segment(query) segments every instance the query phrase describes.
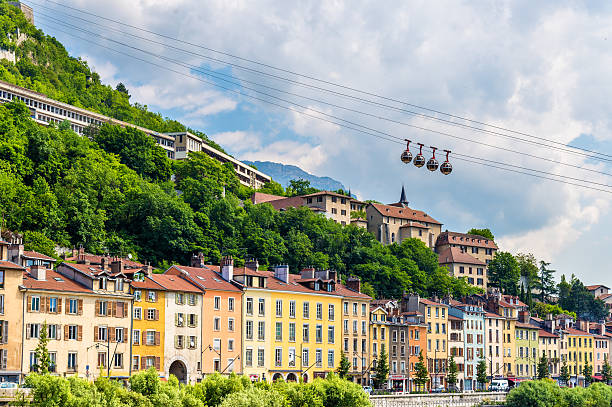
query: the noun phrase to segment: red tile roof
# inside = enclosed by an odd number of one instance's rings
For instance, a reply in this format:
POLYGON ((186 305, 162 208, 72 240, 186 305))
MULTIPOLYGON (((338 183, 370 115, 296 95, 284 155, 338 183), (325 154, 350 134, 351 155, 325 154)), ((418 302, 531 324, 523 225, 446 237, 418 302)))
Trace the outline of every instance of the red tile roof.
POLYGON ((461 263, 465 264, 469 264, 482 266, 486 266, 486 263, 480 260, 479 260, 467 253, 462 252, 459 247, 447 247, 439 254, 438 259, 439 264, 461 263))
POLYGON ((241 291, 237 286, 226 280, 218 273, 208 268, 189 267, 180 265, 174 265, 164 273, 164 275, 171 274, 178 275, 181 271, 185 273, 185 277, 189 279, 194 284, 204 290, 213 290, 237 292, 241 291))
POLYGON ((597 297, 598 298, 604 301, 609 298, 612 297, 612 294, 602 294, 597 297))
POLYGON ((52 261, 56 261, 56 259, 45 255, 35 251, 24 251, 23 253, 23 257, 32 259, 36 259, 52 261))
POLYGON ((388 216, 392 217, 405 219, 412 220, 420 222, 424 222, 441 225, 441 223, 422 211, 416 210, 406 207, 399 207, 391 205, 387 205, 374 203, 369 204, 376 209, 380 213, 384 216, 388 216))
POLYGON ((163 274, 156 274, 152 276, 152 277, 156 283, 160 285, 169 291, 186 292, 198 293, 202 293, 202 290, 197 287, 186 279, 182 277, 177 275, 163 274))
POLYGON ((517 321, 515 325, 515 326, 519 328, 530 329, 539 329, 539 327, 531 324, 529 323, 525 323, 518 321, 517 321))
POLYGON ((597 285, 592 285, 586 286, 586 289, 590 291, 593 291, 601 287, 602 288, 610 289, 607 286, 600 284, 597 285))
MULTIPOLYGON (((103 258, 107 259, 108 266, 113 260, 113 258, 109 256, 95 255, 86 253, 84 256, 84 260, 89 261, 90 264, 97 265, 101 264, 103 258)), ((131 260, 126 258, 122 258, 123 263, 125 267, 136 268, 140 268, 145 267, 145 265, 136 261, 131 260)), ((65 259, 67 261, 74 261, 74 262, 78 261, 78 255, 76 256, 72 256, 65 259)))
POLYGON ((421 223, 413 221, 409 221, 408 223, 401 226, 400 225, 400 229, 403 228, 409 228, 411 227, 425 229, 429 229, 429 227, 424 225, 421 223))
POLYGON ((259 192, 255 192, 252 197, 251 199, 254 204, 257 204, 281 199, 285 199, 286 197, 269 194, 259 192))
POLYGON ((363 300, 367 300, 368 301, 372 299, 371 297, 363 293, 358 292, 350 289, 342 284, 338 283, 335 286, 336 292, 340 295, 344 297, 359 298, 363 300))
POLYGON ((569 335, 578 336, 592 336, 594 335, 587 332, 572 328, 564 328, 563 330, 567 332, 569 335))
POLYGON ((485 317, 492 318, 501 319, 505 319, 502 316, 496 313, 489 312, 485 312, 485 317))
POLYGON ((155 276, 155 275, 150 276, 152 277, 145 276, 145 277, 144 281, 133 281, 131 284, 132 287, 137 289, 158 290, 164 290, 166 289, 154 280, 155 276))
POLYGON ((25 268, 15 263, 8 261, 0 260, 0 269, 10 269, 25 270, 25 268))
POLYGON ((498 249, 498 247, 493 240, 488 239, 478 235, 474 235, 462 233, 445 231, 441 233, 438 237, 436 242, 436 246, 439 246, 447 244, 455 244, 469 246, 473 246, 485 248, 498 249))
POLYGON ((28 272, 24 272, 23 277, 23 285, 28 289, 33 289, 54 291, 84 293, 93 293, 93 291, 77 282, 51 270, 46 270, 45 280, 38 280, 31 276, 28 272))
POLYGON ((458 317, 451 315, 449 315, 448 318, 450 320, 462 321, 462 319, 458 317))
POLYGON ((538 334, 540 338, 547 337, 554 338, 558 338, 559 336, 555 334, 542 329, 539 329, 538 334))
POLYGON ((267 202, 271 205, 277 210, 281 210, 286 209, 292 207, 299 207, 304 206, 304 199, 299 196, 287 198, 267 202))
POLYGON ((439 306, 449 307, 448 306, 448 305, 437 302, 424 298, 420 298, 420 303, 422 303, 426 305, 439 306))

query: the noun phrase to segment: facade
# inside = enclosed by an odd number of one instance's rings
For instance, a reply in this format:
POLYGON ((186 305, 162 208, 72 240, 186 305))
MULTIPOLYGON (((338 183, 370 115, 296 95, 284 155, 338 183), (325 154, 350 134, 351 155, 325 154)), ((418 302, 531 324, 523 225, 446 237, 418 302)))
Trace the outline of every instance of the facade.
POLYGON ((201 372, 203 376, 217 372, 228 374, 232 372, 242 373, 240 358, 242 344, 241 337, 242 315, 242 293, 240 288, 232 283, 233 277, 233 262, 232 258, 225 258, 220 274, 213 266, 191 267, 175 265, 166 271, 165 275, 172 275, 181 276, 202 290, 202 300, 201 305, 203 318, 201 320, 202 356, 201 372))
POLYGON ((609 294, 609 287, 599 284, 597 285, 592 285, 586 286, 586 288, 594 297, 599 298, 600 296, 609 294))
POLYGON ((514 378, 517 373, 515 369, 516 355, 516 323, 518 319, 518 308, 527 307, 515 297, 503 297, 497 292, 489 297, 488 306, 488 311, 501 315, 503 319, 502 328, 503 355, 504 371, 503 376, 510 378, 514 378))
POLYGON ((373 234, 378 241, 384 244, 401 243, 404 239, 415 238, 420 240, 429 247, 433 249, 440 233, 442 224, 423 211, 415 210, 408 207, 408 202, 406 199, 403 187, 400 202, 388 205, 373 203, 368 204, 366 208, 368 231, 373 234))
POLYGON ((484 349, 485 345, 484 336, 484 311, 482 307, 475 305, 464 304, 456 301, 450 300, 448 310, 449 314, 463 320, 464 352, 464 390, 478 390, 477 385, 477 366, 479 361, 484 358, 485 353, 484 349))
POLYGON ((583 373, 584 367, 587 362, 593 367, 594 339, 594 335, 587 332, 570 327, 562 327, 562 341, 564 342, 565 354, 567 358, 567 362, 570 372, 570 382, 572 386, 580 385, 584 385, 584 377, 583 373))
MULTIPOLYGON (((383 351, 388 355, 387 359, 391 362, 389 355, 389 339, 387 321, 390 309, 382 305, 375 305, 376 301, 371 301, 371 307, 369 328, 370 332, 370 351, 372 359, 372 369, 374 369, 383 351)), ((370 379, 373 379, 374 373, 370 374, 370 379)), ((392 385, 389 381, 388 386, 392 385)))
POLYGON ((538 354, 540 358, 544 354, 548 361, 548 369, 552 378, 557 379, 560 373, 560 362, 561 358, 560 347, 560 342, 559 335, 556 334, 544 329, 539 329, 538 333, 539 343, 538 354))
POLYGON ((457 366, 457 381, 455 389, 451 388, 451 384, 449 382, 449 390, 457 390, 463 392, 465 388, 465 361, 464 348, 465 344, 464 329, 464 321, 459 317, 451 315, 448 316, 449 324, 449 340, 448 344, 449 348, 449 358, 453 357, 454 361, 457 366))
POLYGON ((488 284, 487 271, 487 267, 486 263, 478 259, 463 251, 458 247, 446 247, 439 253, 438 257, 439 265, 447 268, 450 275, 459 278, 464 277, 469 284, 482 288, 486 292, 488 284))
POLYGON ((485 312, 484 318, 485 326, 485 356, 487 360, 487 374, 490 378, 501 377, 504 371, 503 346, 503 327, 506 321, 498 314, 489 312, 485 312))
POLYGON ((540 355, 539 352, 539 346, 538 327, 520 320, 515 323, 515 343, 516 347, 515 356, 515 373, 518 380, 530 380, 537 377, 537 367, 540 355))
POLYGON ((436 252, 441 253, 450 248, 458 248, 464 253, 466 253, 475 258, 488 265, 490 261, 492 261, 498 248, 494 241, 481 236, 455 232, 451 232, 447 231, 440 233, 435 243, 436 252))
POLYGON ((601 376, 602 374, 603 366, 606 361, 610 364, 609 356, 610 358, 610 344, 611 338, 607 336, 603 335, 595 335, 594 340, 594 356, 593 371, 594 375, 601 376))

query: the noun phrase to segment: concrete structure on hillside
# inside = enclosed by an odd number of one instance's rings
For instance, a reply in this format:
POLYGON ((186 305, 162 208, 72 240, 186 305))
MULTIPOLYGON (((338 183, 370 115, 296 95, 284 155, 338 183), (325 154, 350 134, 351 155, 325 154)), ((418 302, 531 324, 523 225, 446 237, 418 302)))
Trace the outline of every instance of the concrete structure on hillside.
POLYGON ((369 203, 366 208, 368 231, 373 234, 378 241, 384 244, 401 243, 404 239, 416 238, 422 241, 429 247, 433 249, 441 230, 442 223, 436 220, 423 211, 416 210, 409 208, 404 188, 402 187, 400 201, 396 203, 386 205, 375 203, 369 203))
POLYGON ((30 24, 34 24, 34 15, 32 7, 29 6, 20 1, 9 1, 8 4, 10 4, 20 9, 23 13, 26 19, 30 24))
POLYGON ((38 123, 45 126, 51 123, 57 124, 68 121, 72 130, 78 134, 84 135, 89 126, 100 126, 106 123, 135 128, 154 138, 156 142, 166 153, 169 159, 181 159, 186 158, 189 152, 202 151, 222 163, 231 162, 242 185, 258 189, 271 180, 269 176, 204 143, 202 139, 188 132, 168 133, 162 133, 129 123, 49 98, 43 94, 0 80, 0 103, 16 100, 21 100, 28 106, 31 118, 38 123))

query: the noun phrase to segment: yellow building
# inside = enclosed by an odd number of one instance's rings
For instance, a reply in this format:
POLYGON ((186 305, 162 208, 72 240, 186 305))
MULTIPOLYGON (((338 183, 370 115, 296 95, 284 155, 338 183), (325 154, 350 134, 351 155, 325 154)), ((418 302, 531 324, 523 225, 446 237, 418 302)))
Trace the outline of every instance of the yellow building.
POLYGON ((507 296, 503 296, 499 293, 495 293, 489 297, 489 310, 499 315, 503 318, 502 323, 503 362, 504 366, 503 373, 504 377, 514 378, 517 373, 515 370, 516 358, 516 325, 518 318, 518 313, 519 309, 525 309, 526 305, 517 299, 517 297, 507 296))
POLYGON ((258 271, 255 267, 235 271, 233 278, 245 286, 245 312, 243 322, 244 339, 243 356, 245 363, 245 373, 254 368, 248 364, 254 358, 253 354, 257 345, 258 367, 268 380, 283 379, 289 381, 294 381, 300 378, 307 382, 312 378, 323 377, 336 369, 340 358, 341 318, 342 297, 336 292, 336 276, 334 271, 316 271, 312 269, 303 270, 300 275, 289 274, 288 266, 275 266, 274 272, 258 271), (267 317, 255 319, 254 315, 257 310, 251 308, 249 298, 269 300, 264 312, 267 317), (270 292, 269 296, 260 296, 261 291, 270 292), (263 370, 261 364, 263 358, 263 370))
POLYGON ((540 356, 545 355, 548 362, 548 366, 551 377, 556 378, 560 375, 560 366, 561 352, 559 335, 556 334, 544 329, 540 329, 538 332, 539 344, 538 351, 540 356))
POLYGON ((166 291, 164 287, 155 281, 155 276, 137 272, 131 285, 134 300, 132 316, 133 324, 131 341, 132 345, 131 369, 133 373, 153 367, 158 371, 161 377, 165 377, 164 363, 165 319, 165 303, 166 291))
POLYGON ((584 378, 583 371, 587 362, 592 368, 593 364, 594 340, 594 335, 574 328, 567 327, 562 329, 562 339, 564 351, 571 378, 570 381, 573 385, 584 385, 584 378))
POLYGON ((420 299, 419 304, 419 310, 424 315, 425 323, 427 326, 427 361, 428 368, 431 378, 431 385, 434 389, 437 386, 446 386, 446 380, 448 353, 448 305, 425 299, 420 299))
POLYGON ((370 349, 372 360, 375 361, 372 365, 374 369, 384 346, 386 352, 389 356, 389 344, 387 326, 388 311, 387 313, 384 306, 377 305, 371 310, 369 327, 370 331, 370 349))

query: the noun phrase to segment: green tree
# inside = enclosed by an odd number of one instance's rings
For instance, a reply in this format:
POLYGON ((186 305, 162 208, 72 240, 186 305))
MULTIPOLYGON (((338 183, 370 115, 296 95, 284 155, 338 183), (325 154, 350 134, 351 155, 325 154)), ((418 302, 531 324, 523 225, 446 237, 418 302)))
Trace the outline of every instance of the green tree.
POLYGON ((338 376, 343 379, 347 379, 350 369, 350 363, 344 352, 341 352, 340 362, 338 367, 337 370, 338 376))
POLYGON ((414 381, 417 385, 417 388, 421 391, 425 391, 425 387, 429 380, 429 373, 426 366, 424 360, 423 353, 424 352, 420 351, 418 361, 415 366, 415 372, 416 370, 414 381))
POLYGON ((554 276, 555 270, 549 269, 550 262, 540 261, 539 273, 539 281, 538 288, 540 291, 540 300, 543 302, 548 302, 551 296, 557 293, 557 287, 554 280, 554 276))
POLYGON ((609 363, 607 356, 607 355, 604 354, 604 363, 602 367, 602 376, 604 383, 608 384, 609 385, 612 380, 612 368, 609 363))
POLYGON ((457 391, 456 382, 457 384, 458 372, 458 368, 453 355, 449 358, 448 366, 448 370, 447 381, 449 389, 453 391, 457 391))
POLYGON ((587 387, 592 383, 593 379, 593 368, 591 364, 590 366, 587 360, 585 360, 585 364, 582 373, 584 375, 585 385, 587 387))
POLYGON ((564 400, 564 396, 561 389, 553 382, 549 380, 539 380, 537 381, 528 381, 513 389, 508 393, 505 405, 508 407, 538 407, 569 406, 574 404, 566 404, 564 400))
POLYGON ((48 348, 48 327, 46 321, 44 321, 40 330, 39 338, 39 342, 35 350, 36 362, 35 371, 41 374, 47 374, 50 372, 51 364, 48 348))
POLYGON ((570 371, 565 358, 563 358, 561 367, 560 371, 560 375, 559 377, 562 382, 567 385, 570 381, 571 377, 570 371))
POLYGON ((590 293, 579 279, 572 275, 571 279, 568 283, 563 275, 559 287, 559 305, 564 309, 575 312, 579 318, 591 321, 596 321, 607 318, 607 310, 604 302, 600 299, 596 298, 590 293))
POLYGON ((497 252, 494 257, 494 258, 489 264, 489 280, 491 285, 499 288, 503 293, 513 295, 519 295, 518 283, 520 278, 520 268, 518 263, 514 257, 508 252, 497 252))
POLYGON ((302 179, 294 179, 289 181, 289 184, 286 189, 286 194, 289 196, 298 196, 310 194, 315 193, 320 191, 315 188, 311 187, 310 181, 302 179))
POLYGON ((382 343, 379 356, 377 360, 376 366, 373 370, 375 374, 374 381, 374 386, 379 389, 386 385, 388 377, 389 371, 389 367, 388 356, 385 347, 382 343))
POLYGON ((477 382, 479 383, 479 387, 481 390, 484 389, 487 382, 487 369, 486 362, 484 358, 481 358, 478 363, 476 368, 477 374, 477 382))
POLYGON ((491 229, 485 228, 481 229, 471 228, 467 233, 469 234, 481 236, 487 239, 494 240, 494 236, 490 230, 491 229))
POLYGON ((361 219, 366 220, 367 218, 366 212, 364 211, 351 211, 350 215, 351 217, 351 219, 361 219))
POLYGON ((548 361, 544 351, 543 351, 538 363, 537 370, 537 375, 538 379, 544 379, 549 377, 549 374, 548 361))

